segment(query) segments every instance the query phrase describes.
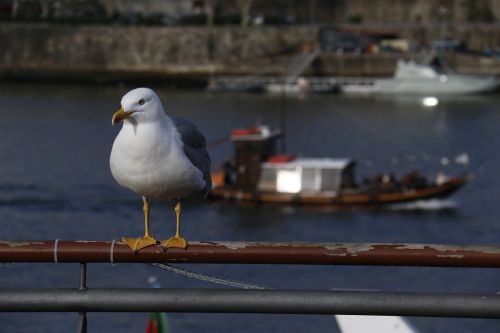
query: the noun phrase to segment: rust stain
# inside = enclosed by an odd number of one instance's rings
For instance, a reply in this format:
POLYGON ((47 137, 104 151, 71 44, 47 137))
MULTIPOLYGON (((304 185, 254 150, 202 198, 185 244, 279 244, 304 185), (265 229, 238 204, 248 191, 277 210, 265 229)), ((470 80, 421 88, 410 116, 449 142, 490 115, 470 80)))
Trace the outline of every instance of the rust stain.
POLYGON ((249 243, 241 242, 222 242, 216 244, 224 246, 228 249, 231 250, 241 250, 246 248, 250 245, 249 243))
MULTIPOLYGON (((239 250, 246 249, 251 247, 255 247, 271 249, 284 248, 306 248, 317 249, 321 248, 337 250, 339 244, 317 243, 294 243, 290 242, 286 243, 259 242, 243 242, 231 241, 229 242, 220 242, 208 243, 209 245, 223 246, 231 250, 239 250)), ((200 245, 208 244, 207 242, 194 242, 200 245)))
POLYGON ((35 245, 42 245, 46 244, 44 242, 28 241, 21 242, 17 241, 0 241, 0 245, 6 245, 10 247, 19 247, 35 245))
POLYGON ((500 254, 500 247, 496 245, 492 246, 476 245, 474 246, 470 246, 458 247, 457 246, 456 251, 464 251, 481 253, 488 254, 500 254))
POLYGON ((218 245, 219 243, 220 242, 206 241, 190 241, 189 243, 193 245, 218 245))
POLYGON ((456 258, 461 259, 465 258, 465 255, 455 254, 438 254, 440 255, 436 255, 436 257, 445 258, 456 258))
POLYGON ((240 250, 252 245, 252 243, 242 242, 219 242, 199 241, 190 241, 189 244, 195 246, 200 246, 204 247, 211 246, 217 246, 224 247, 230 250, 240 250))
POLYGON ((394 245, 394 249, 401 250, 424 250, 430 247, 429 246, 428 244, 419 244, 415 243, 417 244, 392 244, 394 245))
POLYGON ((406 250, 404 249, 413 250, 426 250, 440 252, 447 252, 473 253, 494 254, 500 254, 500 247, 496 246, 490 246, 476 245, 472 246, 468 245, 461 246, 457 245, 446 245, 424 244, 401 244, 396 247, 397 249, 406 250))
POLYGON ((328 255, 341 256, 345 256, 349 255, 352 256, 356 256, 359 254, 369 252, 373 250, 375 250, 375 244, 341 244, 343 245, 325 246, 325 248, 329 251, 328 255), (343 250, 343 251, 339 253, 338 250, 343 250))

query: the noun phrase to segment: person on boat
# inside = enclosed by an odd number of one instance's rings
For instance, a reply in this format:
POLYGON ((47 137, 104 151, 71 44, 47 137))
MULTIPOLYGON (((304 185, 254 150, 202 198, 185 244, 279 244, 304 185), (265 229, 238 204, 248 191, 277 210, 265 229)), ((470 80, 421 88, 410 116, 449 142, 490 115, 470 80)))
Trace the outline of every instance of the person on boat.
POLYGON ((406 189, 421 189, 427 187, 427 180, 424 176, 423 177, 419 171, 415 170, 406 175, 401 178, 401 182, 402 186, 406 189))
POLYGON ((444 172, 440 172, 436 175, 436 179, 435 181, 437 185, 441 185, 445 183, 449 180, 449 178, 444 172))
POLYGON ((390 172, 389 174, 385 174, 383 175, 381 180, 382 180, 380 185, 382 189, 389 191, 393 191, 398 189, 398 183, 394 174, 395 173, 390 172))

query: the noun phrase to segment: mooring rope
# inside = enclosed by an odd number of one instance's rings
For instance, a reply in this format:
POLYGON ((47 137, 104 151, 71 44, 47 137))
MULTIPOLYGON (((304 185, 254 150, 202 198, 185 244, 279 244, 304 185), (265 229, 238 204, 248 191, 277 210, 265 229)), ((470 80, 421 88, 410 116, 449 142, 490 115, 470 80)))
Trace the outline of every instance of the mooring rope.
POLYGON ((156 263, 150 263, 149 265, 177 274, 190 278, 202 281, 226 286, 231 287, 243 289, 272 289, 263 286, 241 282, 234 281, 232 280, 219 278, 212 276, 204 274, 191 271, 186 269, 182 269, 168 264, 156 263))

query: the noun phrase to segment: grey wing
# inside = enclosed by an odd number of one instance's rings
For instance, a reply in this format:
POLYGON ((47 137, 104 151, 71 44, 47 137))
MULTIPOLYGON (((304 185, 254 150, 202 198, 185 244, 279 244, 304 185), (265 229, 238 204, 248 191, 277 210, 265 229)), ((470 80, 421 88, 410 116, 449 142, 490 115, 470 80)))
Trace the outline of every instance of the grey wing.
POLYGON ((184 152, 193 165, 202 172, 206 185, 202 192, 203 196, 207 195, 211 188, 210 158, 206 148, 206 141, 203 135, 195 125, 186 119, 176 117, 172 117, 175 126, 178 132, 180 133, 184 152))

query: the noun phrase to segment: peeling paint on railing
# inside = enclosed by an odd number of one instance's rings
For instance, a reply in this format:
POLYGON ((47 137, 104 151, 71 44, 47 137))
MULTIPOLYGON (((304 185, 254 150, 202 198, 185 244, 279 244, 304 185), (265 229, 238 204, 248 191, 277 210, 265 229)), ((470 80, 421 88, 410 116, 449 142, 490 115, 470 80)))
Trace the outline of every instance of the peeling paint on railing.
POLYGON ((143 249, 136 253, 119 241, 80 241, 48 240, 44 241, 0 241, 0 262, 54 262, 54 257, 59 262, 147 262, 174 263, 227 263, 250 264, 299 264, 322 265, 372 265, 395 266, 476 267, 500 267, 500 246, 472 245, 402 244, 380 243, 293 243, 190 241, 187 249, 165 249, 159 246, 153 246, 143 249))

